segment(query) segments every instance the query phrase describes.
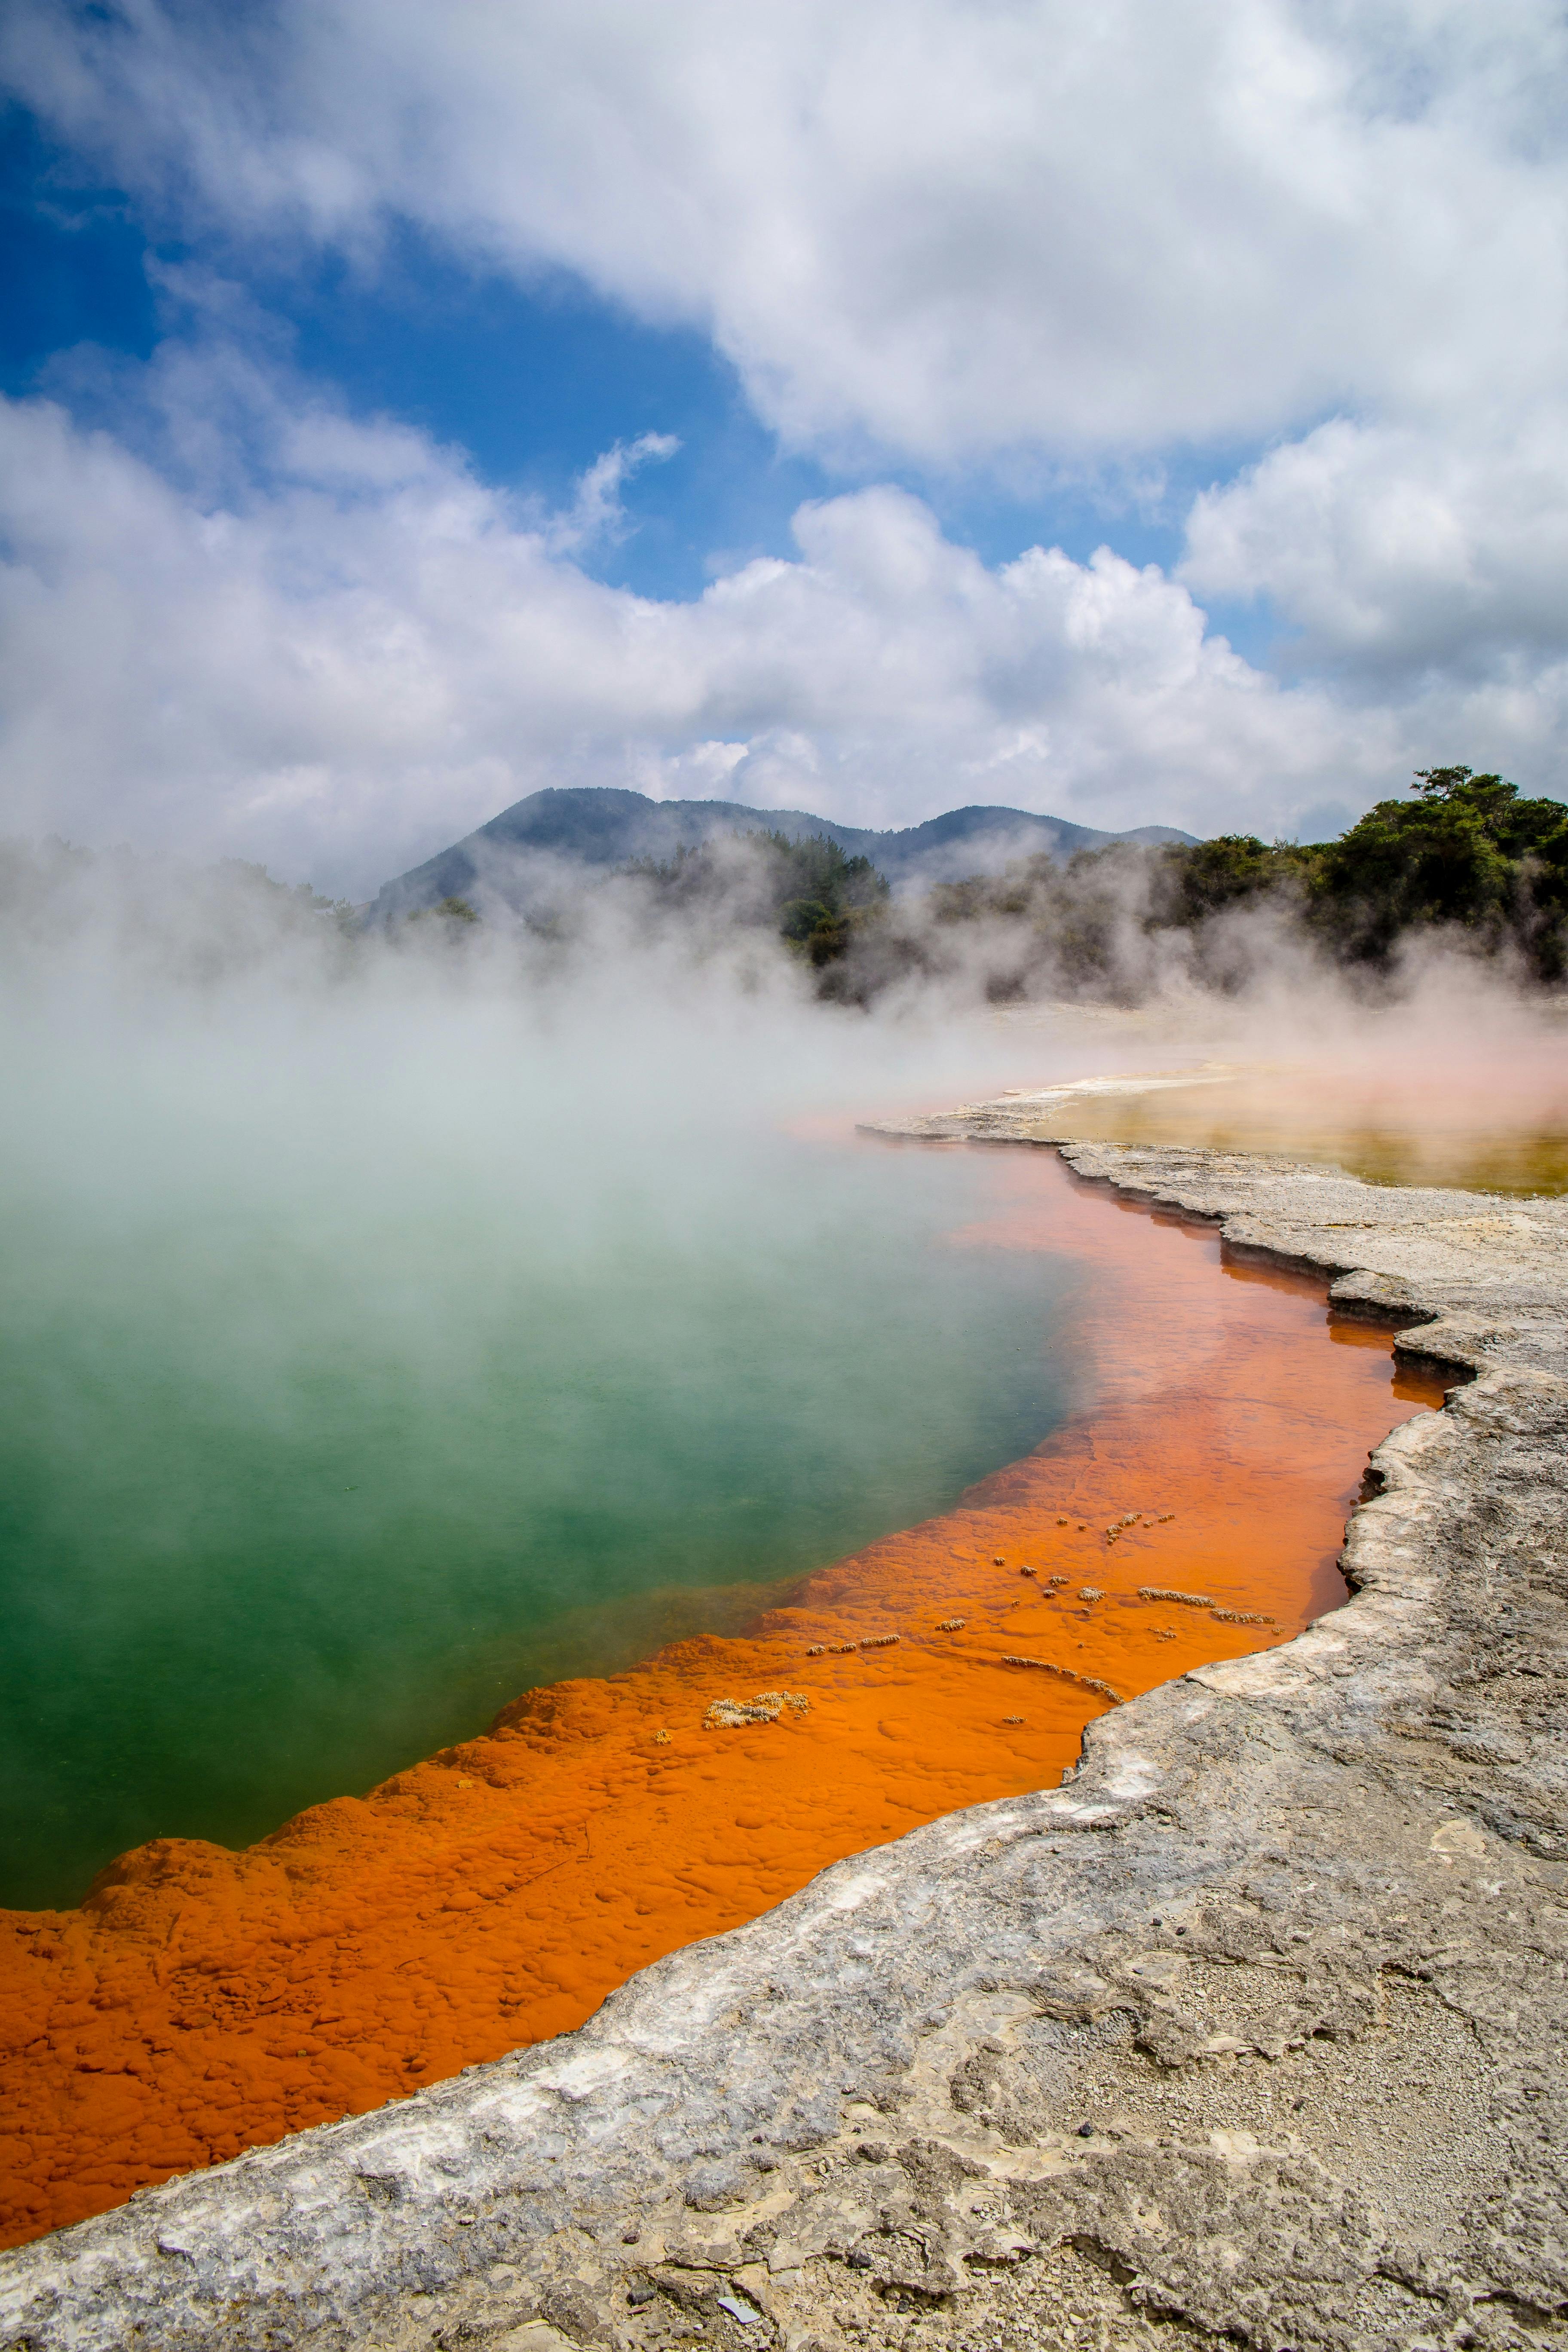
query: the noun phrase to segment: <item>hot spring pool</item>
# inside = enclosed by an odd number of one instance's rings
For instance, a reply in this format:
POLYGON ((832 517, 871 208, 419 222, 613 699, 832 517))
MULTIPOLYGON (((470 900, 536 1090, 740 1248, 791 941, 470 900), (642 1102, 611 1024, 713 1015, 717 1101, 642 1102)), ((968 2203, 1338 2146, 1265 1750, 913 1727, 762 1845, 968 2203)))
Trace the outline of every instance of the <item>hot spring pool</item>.
POLYGON ((737 1624, 773 1587, 949 1506, 971 1481, 1026 1452, 1082 1402, 1087 1375, 1070 1342, 1071 1258, 952 1240, 992 1204, 1000 1171, 981 1154, 887 1154, 766 1132, 729 1139, 702 1179, 659 1145, 563 1191, 514 1166, 476 1177, 418 1144, 377 1175, 305 1139, 265 1141, 245 1118, 221 1135, 205 1124, 187 1163, 168 1136, 59 1181, 52 1156, 13 1166, 0 1299, 0 1600, 7 1633, 0 1664, 0 1902, 69 1905, 110 1857, 155 1835, 245 1843, 320 1799, 358 1790, 484 1723, 528 1685, 619 1667, 676 1633, 737 1624))

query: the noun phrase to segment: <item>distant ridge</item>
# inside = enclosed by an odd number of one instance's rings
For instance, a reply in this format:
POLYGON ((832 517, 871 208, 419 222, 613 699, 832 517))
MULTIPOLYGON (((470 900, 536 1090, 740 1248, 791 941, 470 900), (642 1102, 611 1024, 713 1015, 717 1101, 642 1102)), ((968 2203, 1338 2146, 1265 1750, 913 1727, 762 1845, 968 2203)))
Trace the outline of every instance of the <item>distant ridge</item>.
POLYGON ((896 887, 908 888, 975 874, 996 874, 1012 859, 1042 853, 1061 861, 1079 852, 1121 840, 1149 845, 1192 842, 1193 835, 1155 824, 1111 834, 1058 818, 1004 807, 973 806, 952 811, 909 828, 881 831, 845 826, 800 810, 760 808, 714 800, 655 801, 632 791, 610 787, 544 788, 518 802, 461 840, 384 886, 367 912, 373 924, 435 906, 448 896, 524 906, 535 896, 542 865, 557 858, 610 869, 644 856, 668 859, 677 851, 735 831, 773 830, 795 839, 822 835, 852 855, 866 855, 896 887))

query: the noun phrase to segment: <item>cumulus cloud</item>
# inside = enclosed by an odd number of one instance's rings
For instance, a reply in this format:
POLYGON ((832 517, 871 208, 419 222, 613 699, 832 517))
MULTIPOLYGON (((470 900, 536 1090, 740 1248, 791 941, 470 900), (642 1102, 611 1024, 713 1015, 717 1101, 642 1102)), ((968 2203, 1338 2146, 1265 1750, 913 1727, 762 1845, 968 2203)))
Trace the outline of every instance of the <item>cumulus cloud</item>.
POLYGON ((1542 688, 1568 653, 1568 403, 1479 422, 1468 436, 1406 424, 1336 419, 1268 455, 1235 481, 1198 499, 1190 516, 1184 577, 1202 593, 1231 599, 1264 596, 1300 634, 1297 659, 1336 667, 1369 691, 1419 672, 1542 688))
POLYGON ((8 827, 255 856, 357 894, 543 782, 617 782, 650 791, 807 806, 851 821, 898 824, 966 800, 1044 807, 1097 823, 1275 824, 1346 773, 1371 790, 1396 747, 1385 725, 1346 726, 1314 689, 1281 690, 1210 632, 1186 588, 1103 550, 1086 564, 1041 547, 994 569, 945 537, 926 505, 882 486, 805 506, 795 520, 795 554, 741 564, 692 603, 658 602, 594 580, 571 557, 572 516, 601 494, 590 482, 562 524, 513 507, 447 452, 401 425, 362 425, 223 349, 163 356, 139 410, 151 419, 142 450, 41 399, 0 408, 0 688, 8 827), (202 403, 221 399, 228 418, 220 496, 206 458, 202 403), (243 446, 258 459, 242 478, 233 453, 243 446))
POLYGON ((1552 787, 1568 724, 1568 376, 1563 362, 1568 31, 1555 1, 1206 0, 1183 10, 1144 0, 794 0, 789 7, 546 0, 279 0, 242 12, 195 0, 13 0, 0 28, 0 75, 79 152, 121 177, 148 215, 228 261, 331 247, 371 271, 391 226, 410 220, 462 262, 536 278, 562 268, 643 319, 710 333, 778 434, 873 483, 800 510, 791 555, 731 565, 691 604, 641 599, 591 577, 592 552, 624 532, 623 485, 673 446, 658 434, 609 450, 558 514, 510 502, 449 450, 393 418, 365 424, 297 378, 241 297, 190 265, 171 284, 207 323, 106 386, 77 375, 0 416, 0 667, 11 823, 237 850, 358 893, 542 782, 615 782, 903 823, 968 799, 1044 808, 1094 823, 1316 830, 1352 814, 1414 765, 1456 757, 1552 787), (1101 550, 1085 563, 1046 546, 989 568, 877 470, 1026 467, 1149 482, 1223 446, 1229 473, 1195 502, 1178 578, 1101 550), (1196 598, 1263 602, 1289 638, 1276 674, 1238 657, 1196 598))
POLYGON ((1340 407, 1464 404, 1494 383, 1501 353, 1514 385, 1557 383, 1568 260, 1561 230, 1568 178, 1561 92, 1568 36, 1554 0, 1391 0, 1355 8, 1310 0, 811 0, 739 11, 719 0, 584 0, 565 10, 541 0, 283 0, 246 11, 153 0, 11 0, 0 62, 14 89, 178 222, 371 250, 389 218, 414 220, 464 255, 531 277, 563 267, 648 320, 696 323, 734 360, 762 415, 797 442, 871 444, 942 463, 1016 447, 1091 452, 1292 430, 1340 407))

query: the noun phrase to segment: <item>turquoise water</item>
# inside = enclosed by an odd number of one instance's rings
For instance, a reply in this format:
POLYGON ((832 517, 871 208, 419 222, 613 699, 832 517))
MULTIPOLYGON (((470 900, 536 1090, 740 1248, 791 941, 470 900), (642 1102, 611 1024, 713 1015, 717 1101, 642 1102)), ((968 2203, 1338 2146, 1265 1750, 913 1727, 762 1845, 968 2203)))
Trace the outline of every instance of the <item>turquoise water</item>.
POLYGON ((197 1114, 142 1072, 131 1099, 82 1108, 61 1094, 7 1172, 0 1293, 0 1900, 26 1906, 75 1901, 105 1861, 154 1834, 247 1843, 310 1801, 358 1790, 471 1730, 531 1683, 620 1665, 670 1633, 737 1622, 773 1586, 950 1504, 969 1482, 1037 1444, 1080 1399, 1068 1308, 1079 1276, 1068 1261, 953 1240, 993 1201, 1000 1170, 980 1155, 893 1153, 752 1132, 568 1149, 489 1133, 483 1151, 447 1148, 438 1101, 405 1123, 255 1107, 243 1088, 197 1114))

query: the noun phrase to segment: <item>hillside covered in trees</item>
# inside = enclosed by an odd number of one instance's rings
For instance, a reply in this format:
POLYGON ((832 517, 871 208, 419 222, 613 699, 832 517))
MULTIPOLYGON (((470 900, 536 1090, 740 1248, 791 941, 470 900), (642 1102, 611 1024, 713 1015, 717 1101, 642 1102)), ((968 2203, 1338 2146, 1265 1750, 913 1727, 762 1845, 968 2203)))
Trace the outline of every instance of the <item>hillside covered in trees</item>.
POLYGON ((938 885, 916 906, 900 906, 846 943, 843 970, 824 976, 826 992, 868 1000, 900 976, 969 968, 993 1001, 1057 991, 1134 1000, 1178 969, 1199 984, 1225 989, 1245 984, 1277 941, 1290 934, 1374 981, 1423 935, 1484 956, 1510 956, 1524 979, 1551 987, 1568 978, 1568 807, 1554 799, 1525 797, 1502 777, 1453 765, 1417 772, 1407 798, 1383 800, 1335 841, 1307 845, 1236 835, 1148 847, 1119 843, 1059 862, 1030 856, 998 876, 938 885))
POLYGON ((1525 796, 1502 777, 1452 766, 1419 772, 1406 797, 1382 801, 1335 841, 1305 845, 1231 835, 1203 841, 1114 839, 1070 856, 1034 853, 994 872, 897 893, 870 858, 826 835, 737 829, 606 868, 557 859, 531 908, 454 894, 394 917, 326 899, 238 860, 184 869, 125 851, 93 853, 59 842, 0 844, 0 948, 13 954, 76 939, 118 940, 195 979, 301 953, 347 974, 371 952, 516 955, 519 976, 570 983, 574 970, 622 961, 656 944, 700 960, 739 945, 788 957, 821 1000, 866 1007, 900 989, 937 988, 957 1002, 1076 997, 1132 1004, 1175 984, 1228 992, 1276 975, 1304 954, 1380 988, 1396 982, 1403 961, 1424 942, 1505 963, 1524 984, 1552 991, 1568 982, 1568 807, 1555 799, 1525 796))
POLYGON ((1199 842, 1109 842, 1068 857, 1037 853, 1005 868, 896 898, 867 856, 851 856, 829 838, 737 831, 661 861, 645 857, 621 869, 656 919, 772 930, 816 971, 819 994, 865 1004, 900 982, 954 980, 996 1002, 1058 992, 1135 1001, 1178 973, 1198 985, 1227 991, 1245 984, 1289 940, 1376 982, 1424 936, 1484 957, 1509 956, 1523 979, 1548 988, 1568 978, 1568 807, 1552 799, 1526 797, 1503 778, 1453 765, 1417 772, 1407 797, 1382 801, 1335 841, 1306 845, 1232 834, 1199 842))
POLYGON ((865 855, 852 855, 824 835, 800 839, 772 830, 732 835, 729 840, 679 847, 670 860, 639 859, 625 869, 666 909, 765 925, 818 971, 843 959, 885 911, 890 898, 890 885, 865 855))

